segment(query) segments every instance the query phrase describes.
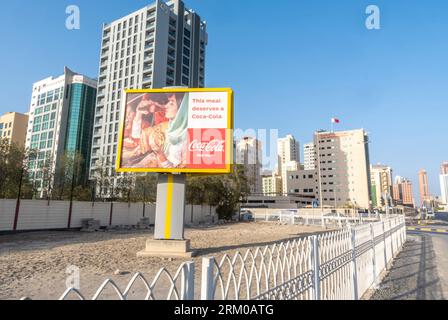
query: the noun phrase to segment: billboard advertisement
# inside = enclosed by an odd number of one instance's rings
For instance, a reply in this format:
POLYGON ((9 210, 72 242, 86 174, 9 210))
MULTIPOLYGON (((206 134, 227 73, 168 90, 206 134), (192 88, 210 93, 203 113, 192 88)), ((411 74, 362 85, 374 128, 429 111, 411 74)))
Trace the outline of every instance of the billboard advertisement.
POLYGON ((231 89, 153 89, 149 90, 126 90, 124 111, 117 155, 117 172, 147 172, 170 173, 230 173, 233 156, 233 93, 231 89))

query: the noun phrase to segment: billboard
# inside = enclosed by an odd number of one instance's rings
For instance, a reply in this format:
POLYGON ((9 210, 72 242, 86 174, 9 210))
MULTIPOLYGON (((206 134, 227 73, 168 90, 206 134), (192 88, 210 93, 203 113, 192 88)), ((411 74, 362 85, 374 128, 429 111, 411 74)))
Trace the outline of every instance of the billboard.
POLYGON ((117 153, 117 172, 146 172, 169 173, 230 173, 233 156, 233 93, 231 89, 150 89, 146 90, 127 90, 117 153))

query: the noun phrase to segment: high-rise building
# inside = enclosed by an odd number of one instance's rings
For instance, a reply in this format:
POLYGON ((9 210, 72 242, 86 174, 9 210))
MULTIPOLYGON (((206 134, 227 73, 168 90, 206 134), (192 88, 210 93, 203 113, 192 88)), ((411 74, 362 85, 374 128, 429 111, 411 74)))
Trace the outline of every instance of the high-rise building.
POLYGON ((409 180, 405 178, 398 176, 395 179, 393 186, 393 199, 396 205, 401 205, 410 207, 414 207, 414 202, 412 182, 409 180))
MULTIPOLYGON (((205 87, 205 52, 208 41, 206 24, 197 13, 185 7, 183 2, 179 0, 166 1, 157 0, 156 2, 117 20, 103 26, 98 85, 98 94, 95 118, 91 165, 91 176, 97 170, 99 165, 106 170, 109 176, 115 177, 116 173, 115 168, 117 149, 119 124, 123 103, 123 90, 130 89, 162 88, 172 86, 205 87)), ((109 194, 108 190, 102 190, 103 194, 109 194)))
POLYGON ((28 121, 28 115, 14 112, 8 112, 1 116, 0 117, 0 139, 6 139, 9 144, 13 143, 21 147, 25 146, 25 141, 26 137, 28 121))
POLYGON ((33 86, 32 97, 30 106, 28 131, 26 138, 26 147, 35 151, 35 157, 31 158, 29 164, 30 177, 38 190, 47 189, 47 194, 52 189, 48 186, 58 181, 62 155, 67 154, 80 154, 83 159, 81 171, 77 173, 78 183, 86 182, 88 177, 88 166, 90 159, 92 134, 96 95, 97 81, 76 73, 65 67, 64 74, 56 78, 52 77, 36 82, 33 86))
POLYGON ((245 171, 246 176, 249 184, 251 193, 259 195, 263 193, 262 180, 262 145, 261 141, 251 137, 244 137, 237 143, 236 148, 236 163, 244 165, 245 171))
POLYGON ((448 205, 448 174, 441 174, 440 177, 441 198, 441 200, 444 205, 448 205))
POLYGON ((383 165, 372 165, 370 169, 371 175, 371 181, 372 203, 373 207, 382 208, 388 205, 392 205, 392 203, 389 203, 389 199, 392 199, 392 187, 393 183, 392 176, 392 171, 391 167, 383 165))
POLYGON ((287 189, 287 171, 295 171, 300 169, 300 146, 298 141, 291 135, 288 135, 284 138, 280 138, 277 143, 278 161, 278 172, 282 179, 282 193, 286 196, 288 192, 287 189))
POLYGON ((341 207, 350 205, 355 207, 368 209, 371 205, 370 200, 371 191, 370 176, 370 166, 368 142, 368 137, 366 133, 363 129, 356 130, 335 132, 328 132, 324 131, 316 132, 314 136, 314 143, 316 147, 317 160, 316 177, 318 180, 318 198, 322 206, 334 206, 341 207))
POLYGON ((420 170, 418 174, 419 178, 419 184, 420 202, 421 206, 424 206, 426 202, 430 201, 431 196, 430 195, 428 177, 426 170, 420 170))
POLYGON ((308 143, 304 145, 304 170, 315 170, 316 168, 316 152, 315 148, 314 143, 308 143))
POLYGON ((441 166, 441 174, 444 175, 448 174, 448 162, 446 161, 442 163, 441 166))

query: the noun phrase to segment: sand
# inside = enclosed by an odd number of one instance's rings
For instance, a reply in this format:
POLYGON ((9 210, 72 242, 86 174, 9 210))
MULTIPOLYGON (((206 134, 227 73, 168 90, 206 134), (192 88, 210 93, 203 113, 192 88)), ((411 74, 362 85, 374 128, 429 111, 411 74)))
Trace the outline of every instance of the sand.
MULTIPOLYGON (((69 275, 65 273, 69 266, 77 266, 80 271, 80 289, 86 299, 91 299, 101 284, 108 278, 114 280, 123 292, 132 276, 137 272, 141 272, 150 283, 161 268, 165 267, 173 275, 182 263, 189 260, 178 260, 154 258, 137 258, 135 254, 145 248, 145 240, 152 237, 152 231, 144 230, 122 230, 91 233, 72 231, 53 231, 0 235, 0 299, 19 299, 26 297, 36 300, 50 300, 59 299, 66 289, 66 280, 69 275)), ((274 223, 256 222, 258 223, 239 223, 216 226, 208 226, 187 229, 185 235, 187 239, 191 239, 192 248, 197 251, 197 255, 193 260, 196 264, 196 280, 200 279, 201 259, 212 255, 218 259, 225 254, 233 254, 238 251, 245 252, 249 249, 267 245, 323 231, 320 227, 285 225, 274 223)), ((132 299, 143 299, 147 292, 143 284, 136 284, 133 288, 132 299)), ((109 299, 118 298, 110 287, 103 297, 109 299)), ((167 281, 163 280, 161 286, 166 285, 167 281)), ((157 299, 164 299, 162 289, 162 295, 157 299)))

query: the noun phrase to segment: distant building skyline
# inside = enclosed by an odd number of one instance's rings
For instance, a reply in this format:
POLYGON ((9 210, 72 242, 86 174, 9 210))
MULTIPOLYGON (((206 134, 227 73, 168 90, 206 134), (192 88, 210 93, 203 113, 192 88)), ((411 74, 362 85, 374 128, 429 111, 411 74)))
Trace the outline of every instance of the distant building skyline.
MULTIPOLYGON (((357 2, 298 1, 288 4, 289 11, 280 6, 271 6, 270 15, 277 22, 269 24, 269 34, 277 44, 260 51, 253 44, 263 42, 263 34, 254 32, 265 27, 266 21, 256 18, 263 16, 266 8, 247 2, 229 0, 229 7, 236 6, 241 10, 222 10, 222 3, 211 1, 189 0, 187 4, 208 18, 207 30, 214 37, 207 51, 207 83, 211 86, 229 86, 235 88, 235 125, 239 128, 279 128, 280 135, 291 133, 300 141, 309 141, 309 133, 318 128, 327 128, 335 110, 341 121, 339 128, 348 129, 363 127, 369 132, 372 142, 370 146, 372 163, 387 162, 399 173, 414 181, 415 198, 418 199, 418 169, 427 168, 431 191, 439 190, 439 163, 448 157, 446 150, 435 146, 444 145, 447 110, 443 104, 448 98, 448 67, 444 62, 448 53, 448 47, 440 43, 446 32, 442 27, 446 21, 445 13, 448 9, 447 2, 414 2, 407 7, 405 14, 401 2, 388 2, 381 12, 393 17, 380 32, 367 31, 361 18, 364 13, 357 2), (266 73, 279 81, 272 84, 253 74, 268 61, 266 73), (406 33, 402 27, 414 16, 421 17, 418 24, 409 24, 406 33), (399 132, 410 139, 393 140, 394 131, 399 132), (417 151, 429 141, 433 141, 425 153, 417 151), (241 30, 254 31, 250 42, 241 30), (230 33, 232 44, 240 49, 236 52, 227 43, 230 33), (420 128, 431 128, 431 130, 416 130, 414 124, 418 123, 420 128), (362 70, 369 70, 369 77, 365 77, 362 70), (288 42, 292 34, 298 41, 288 42), (279 50, 286 43, 289 48, 279 50), (322 11, 323 3, 328 10, 322 11)), ((5 25, 14 25, 20 20, 20 27, 11 32, 5 32, 3 41, 8 44, 8 50, 0 51, 0 67, 7 76, 0 86, 0 96, 4 97, 0 113, 12 110, 26 113, 32 82, 49 74, 57 74, 65 64, 85 74, 97 76, 98 72, 101 32, 101 26, 104 21, 113 21, 127 13, 147 6, 153 1, 109 2, 105 11, 103 2, 80 0, 76 3, 83 9, 81 30, 71 31, 65 30, 62 7, 49 2, 30 3, 22 0, 4 2, 0 14, 5 25), (32 51, 34 59, 17 59, 17 53, 32 51), (42 15, 50 18, 42 20, 42 15)))
POLYGON ((318 197, 320 202, 325 206, 336 206, 341 207, 350 205, 368 209, 371 204, 370 162, 368 141, 368 136, 364 129, 358 129, 354 130, 340 131, 330 132, 326 131, 314 133, 314 142, 317 154, 316 161, 316 175, 318 182, 318 197))
POLYGON ((261 195, 263 193, 262 174, 262 145, 260 141, 252 137, 245 137, 236 143, 236 163, 244 166, 245 170, 245 174, 248 180, 251 194, 261 195))
POLYGON ((300 169, 300 144, 298 140, 296 140, 294 136, 290 134, 283 138, 279 138, 277 141, 278 173, 282 179, 282 191, 285 196, 288 192, 287 181, 287 171, 294 171, 300 169))
POLYGON ((413 191, 412 182, 409 180, 400 176, 397 176, 394 181, 393 188, 393 199, 395 203, 395 204, 413 207, 415 204, 413 193, 413 191))
POLYGON ((378 165, 371 165, 371 177, 372 203, 374 207, 379 207, 383 208, 388 203, 388 199, 392 198, 392 194, 393 176, 392 168, 386 165, 376 164, 378 165))
POLYGON ((430 201, 431 194, 430 193, 427 171, 423 169, 421 170, 420 170, 418 174, 419 180, 419 187, 420 201, 420 205, 423 206, 426 202, 430 201))

